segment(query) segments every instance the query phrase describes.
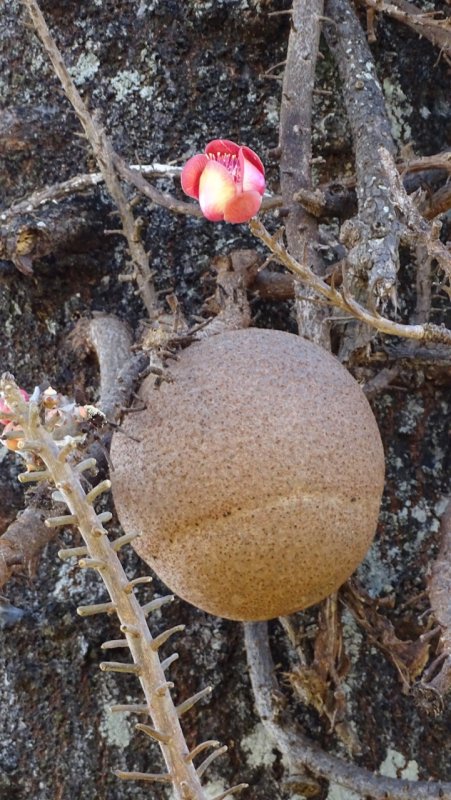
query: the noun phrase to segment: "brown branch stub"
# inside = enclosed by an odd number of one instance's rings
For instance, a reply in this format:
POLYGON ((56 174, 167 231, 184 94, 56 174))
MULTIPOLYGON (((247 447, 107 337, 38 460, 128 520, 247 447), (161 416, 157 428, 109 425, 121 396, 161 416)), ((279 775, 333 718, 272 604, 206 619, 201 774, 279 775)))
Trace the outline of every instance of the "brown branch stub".
POLYGON ((291 274, 271 271, 265 268, 258 272, 251 281, 248 288, 251 292, 256 294, 258 298, 264 301, 266 300, 281 301, 290 300, 294 299, 294 282, 291 274))
POLYGON ((280 691, 275 674, 275 668, 269 647, 267 623, 246 623, 245 628, 245 643, 250 676, 257 710, 268 734, 282 753, 292 773, 306 768, 316 775, 338 784, 363 796, 379 800, 445 800, 451 800, 451 783, 422 781, 413 781, 380 776, 362 767, 344 761, 327 753, 301 733, 280 709, 280 703, 276 702, 280 695, 280 691))
POLYGON ((105 415, 108 421, 115 422, 119 420, 121 411, 125 405, 124 390, 119 381, 119 376, 121 372, 131 360, 133 339, 129 326, 114 315, 95 314, 92 319, 82 319, 76 325, 70 336, 72 346, 79 352, 94 350, 99 364, 100 378, 100 395, 97 406, 105 415))
POLYGON ((54 536, 55 532, 45 527, 45 514, 32 507, 27 507, 10 526, 0 539, 0 589, 17 571, 26 572, 31 569, 41 550, 54 536))
POLYGON ((205 310, 214 315, 213 319, 195 335, 198 340, 207 337, 229 330, 237 330, 249 327, 251 323, 251 313, 247 293, 250 272, 254 273, 258 262, 258 256, 254 250, 235 250, 228 255, 215 257, 212 265, 216 272, 216 290, 214 295, 208 299, 205 305, 205 310))
POLYGON ((18 573, 29 573, 33 572, 37 561, 43 548, 55 537, 55 531, 45 526, 45 521, 50 512, 38 507, 49 490, 47 485, 42 484, 37 491, 34 499, 29 506, 17 516, 0 538, 0 590, 12 576, 18 573))
MULTIPOLYGON (((31 213, 32 206, 25 212, 10 215, 9 211, 0 214, 0 258, 12 261, 18 270, 29 277, 33 272, 33 262, 52 253, 67 251, 68 247, 86 249, 99 231, 100 226, 92 212, 92 207, 89 203, 83 204, 74 199, 58 206, 51 204, 44 209, 38 219, 31 213)), ((25 204, 21 203, 17 207, 23 209, 25 204)))

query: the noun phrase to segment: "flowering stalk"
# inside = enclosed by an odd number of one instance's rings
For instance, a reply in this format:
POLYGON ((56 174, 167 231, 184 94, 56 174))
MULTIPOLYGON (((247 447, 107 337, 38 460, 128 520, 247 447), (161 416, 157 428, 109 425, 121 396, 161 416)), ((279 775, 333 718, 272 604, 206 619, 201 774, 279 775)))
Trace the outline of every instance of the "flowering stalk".
MULTIPOLYGON (((103 481, 86 494, 81 482, 82 473, 96 465, 93 458, 76 463, 74 454, 81 436, 67 435, 54 424, 55 417, 46 412, 43 397, 37 388, 28 401, 21 393, 11 376, 7 373, 0 379, 0 388, 8 408, 8 415, 21 430, 18 447, 27 464, 26 480, 51 480, 56 487, 59 500, 65 500, 69 514, 48 520, 47 524, 53 527, 72 524, 77 526, 84 541, 84 546, 60 551, 60 558, 79 558, 78 566, 96 570, 103 580, 111 598, 110 602, 77 608, 78 615, 84 616, 113 611, 117 614, 123 638, 105 642, 102 649, 129 648, 133 663, 110 661, 100 664, 101 670, 136 674, 145 695, 145 704, 118 706, 112 709, 150 715, 153 724, 140 724, 135 727, 160 744, 168 773, 155 774, 115 771, 122 779, 172 783, 178 800, 207 800, 199 778, 212 759, 211 755, 195 769, 193 762, 194 757, 208 747, 218 748, 219 743, 215 741, 205 742, 189 753, 178 717, 212 689, 204 690, 177 707, 173 703, 170 692, 174 684, 167 680, 165 672, 178 655, 174 654, 161 663, 158 650, 173 635, 184 627, 177 626, 152 638, 145 616, 173 599, 172 594, 141 606, 133 593, 135 586, 152 578, 129 580, 118 558, 118 551, 134 537, 127 536, 111 541, 102 523, 112 516, 108 513, 98 514, 94 507, 95 500, 110 487, 110 481, 103 481)), ((215 799, 220 800, 246 786, 242 784, 228 790, 215 799)), ((219 755, 227 748, 220 748, 213 755, 219 755)))

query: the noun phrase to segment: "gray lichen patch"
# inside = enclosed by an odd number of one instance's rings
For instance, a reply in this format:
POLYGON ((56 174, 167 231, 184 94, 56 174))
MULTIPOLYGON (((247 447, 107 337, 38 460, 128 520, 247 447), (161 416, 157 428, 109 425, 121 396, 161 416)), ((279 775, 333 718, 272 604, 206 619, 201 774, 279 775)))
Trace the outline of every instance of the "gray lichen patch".
POLYGON ((396 142, 400 144, 408 143, 411 141, 412 133, 410 125, 410 119, 413 109, 402 89, 398 83, 386 78, 383 82, 383 86, 387 110, 391 124, 392 134, 396 142))
POLYGON ((96 55, 92 52, 81 53, 76 64, 68 69, 76 85, 80 86, 89 81, 96 75, 99 69, 100 62, 96 55))
POLYGON ((119 701, 110 693, 106 679, 101 684, 101 698, 99 705, 102 709, 102 713, 99 724, 99 731, 102 737, 104 737, 109 745, 123 749, 127 748, 131 741, 134 734, 133 727, 130 721, 130 715, 120 712, 111 712, 111 706, 119 701))
POLYGON ((274 743, 267 733, 265 726, 261 723, 257 723, 253 731, 241 739, 241 746, 246 754, 247 763, 253 768, 264 766, 269 767, 273 765, 277 757, 274 747, 274 743))
POLYGON ((387 750, 386 756, 380 767, 380 774, 388 777, 397 778, 401 778, 411 780, 418 780, 419 776, 418 763, 414 760, 410 760, 401 753, 389 747, 387 750))

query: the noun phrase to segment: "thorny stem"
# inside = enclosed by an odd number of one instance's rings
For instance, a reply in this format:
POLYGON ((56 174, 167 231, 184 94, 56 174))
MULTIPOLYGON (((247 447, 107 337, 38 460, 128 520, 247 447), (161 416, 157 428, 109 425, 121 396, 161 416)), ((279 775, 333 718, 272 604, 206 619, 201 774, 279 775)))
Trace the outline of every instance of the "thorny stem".
POLYGON ((149 316, 154 317, 156 309, 156 296, 147 255, 140 239, 138 228, 117 175, 115 165, 115 153, 104 131, 89 112, 70 75, 55 41, 52 36, 36 0, 20 0, 28 11, 36 31, 59 79, 66 95, 78 117, 94 153, 107 188, 118 209, 122 223, 124 236, 126 237, 135 270, 138 287, 149 316))
POLYGON ((301 768, 307 767, 315 774, 356 792, 360 795, 378 800, 451 800, 451 784, 442 782, 413 781, 375 775, 365 768, 346 762, 325 752, 302 734, 286 716, 277 703, 277 698, 280 694, 268 640, 267 623, 246 623, 245 628, 245 642, 251 682, 255 698, 257 710, 268 733, 282 753, 294 774, 301 768))
MULTIPOLYGON (((382 147, 393 157, 394 147, 382 89, 377 76, 373 58, 364 33, 350 0, 325 0, 325 14, 331 20, 323 25, 326 41, 337 65, 342 83, 343 100, 352 134, 357 183, 358 216, 344 224, 341 230, 341 241, 348 247, 348 254, 344 262, 344 279, 349 291, 359 302, 376 307, 380 303, 385 304, 390 299, 396 304, 397 273, 399 268, 399 244, 401 227, 397 220, 394 198, 390 194, 386 176, 380 162, 378 149, 382 147)), ((367 344, 369 330, 354 324, 345 329, 340 351, 346 358, 356 349, 367 344)))
MULTIPOLYGON (((168 774, 160 776, 137 775, 142 780, 169 781, 173 783, 178 800, 206 800, 198 774, 190 758, 177 711, 170 694, 171 685, 167 679, 158 655, 158 641, 152 637, 147 624, 145 612, 134 595, 133 586, 126 574, 117 555, 118 542, 110 541, 98 515, 83 488, 78 471, 68 462, 67 457, 40 421, 38 405, 35 394, 27 404, 10 375, 5 374, 0 382, 0 389, 24 434, 22 450, 37 455, 45 465, 49 478, 55 485, 70 510, 67 522, 72 521, 77 525, 87 548, 76 549, 72 554, 84 556, 81 566, 93 568, 101 575, 112 602, 78 609, 78 613, 83 616, 103 611, 113 611, 117 614, 124 637, 124 644, 131 652, 133 664, 125 665, 108 662, 101 667, 106 671, 134 671, 139 678, 156 734, 152 737, 158 740, 167 766, 168 774)), ((120 777, 132 779, 133 773, 119 773, 120 777)))
POLYGON ((401 239, 403 243, 424 246, 428 258, 436 260, 438 265, 445 275, 447 281, 451 284, 451 254, 446 245, 441 242, 439 237, 440 225, 428 224, 408 195, 403 185, 401 178, 393 160, 384 148, 380 148, 379 153, 380 161, 385 171, 392 195, 395 201, 396 206, 401 213, 405 224, 401 239))
POLYGON ((254 218, 249 223, 251 232, 264 243, 274 255, 279 263, 283 265, 301 281, 308 286, 313 288, 318 294, 324 297, 334 306, 346 312, 359 321, 363 322, 382 333, 425 342, 438 342, 444 344, 451 345, 451 330, 434 324, 412 325, 397 323, 363 307, 347 292, 344 286, 339 290, 332 285, 330 286, 318 276, 306 265, 299 262, 289 254, 285 247, 277 236, 272 236, 258 219, 254 218))

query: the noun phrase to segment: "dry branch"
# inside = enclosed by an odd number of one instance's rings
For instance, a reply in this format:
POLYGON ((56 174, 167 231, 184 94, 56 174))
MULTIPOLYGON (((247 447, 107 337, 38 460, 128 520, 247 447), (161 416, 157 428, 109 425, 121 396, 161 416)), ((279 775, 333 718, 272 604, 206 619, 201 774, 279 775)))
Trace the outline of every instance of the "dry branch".
MULTIPOLYGON (((401 162, 396 166, 400 172, 404 187, 408 195, 423 189, 423 194, 418 206, 421 214, 430 220, 447 210, 450 201, 451 188, 447 180, 451 171, 451 157, 446 168, 422 165, 423 158, 410 162, 401 162)), ((315 190, 299 189, 294 196, 295 201, 300 203, 308 212, 320 220, 335 217, 342 221, 351 217, 357 212, 357 199, 355 189, 355 177, 339 179, 320 185, 315 190)))
MULTIPOLYGON (((15 217, 24 214, 28 214, 49 203, 57 202, 66 197, 87 191, 104 182, 104 177, 101 171, 77 175, 67 180, 36 191, 29 195, 26 199, 14 204, 0 213, 0 223, 7 223, 15 217)), ((156 163, 148 165, 130 165, 129 169, 135 171, 148 178, 178 177, 182 168, 169 165, 156 163)))
POLYGON ((450 602, 451 594, 451 499, 450 499, 442 516, 440 528, 441 542, 439 552, 433 564, 428 580, 428 591, 435 618, 441 629, 440 639, 439 656, 428 669, 419 686, 421 691, 425 697, 433 700, 433 706, 443 709, 444 696, 451 690, 451 606, 450 602))
POLYGON ((258 712, 269 736, 280 751, 293 774, 306 767, 315 774, 366 797, 376 800, 444 800, 451 800, 451 783, 418 781, 391 778, 375 775, 369 770, 343 761, 336 757, 327 753, 313 743, 295 727, 292 721, 286 717, 277 701, 281 694, 275 675, 275 668, 270 651, 266 623, 247 623, 245 627, 245 641, 251 682, 258 712))
MULTIPOLYGON (((400 227, 397 221, 396 211, 379 158, 379 148, 384 147, 393 157, 394 147, 382 89, 378 79, 373 58, 363 31, 350 2, 346 0, 326 0, 325 13, 330 20, 324 24, 324 33, 340 74, 344 103, 351 129, 356 166, 358 217, 344 224, 340 237, 349 250, 345 264, 345 280, 348 292, 361 303, 374 307, 396 297, 397 274, 399 267, 399 253, 400 227)), ((352 325, 345 332, 341 350, 342 356, 347 357, 355 349, 368 342, 368 331, 359 326, 352 325)))
POLYGON ((99 364, 100 378, 100 396, 96 405, 105 415, 108 421, 115 423, 119 420, 121 411, 125 406, 127 398, 123 397, 123 388, 118 379, 121 372, 132 359, 132 347, 133 341, 131 332, 127 324, 113 315, 97 314, 91 319, 83 319, 78 322, 70 337, 72 345, 79 352, 94 350, 99 364))
MULTIPOLYGON (((291 24, 281 100, 279 146, 280 154, 280 179, 283 204, 287 207, 286 230, 288 248, 295 258, 307 260, 315 272, 321 274, 324 270, 318 251, 318 221, 300 203, 293 203, 294 194, 301 189, 312 190, 311 164, 312 158, 312 100, 324 2, 320 0, 294 0, 291 17, 291 24)), ((330 341, 328 325, 325 319, 328 315, 328 309, 320 308, 298 296, 296 300, 297 320, 300 334, 330 349, 330 341)))
POLYGON ((116 155, 103 129, 89 112, 67 69, 62 56, 51 34, 36 0, 20 0, 28 11, 36 31, 59 79, 66 95, 76 113, 91 146, 108 190, 119 211, 122 223, 124 236, 126 237, 134 267, 136 280, 145 306, 150 317, 154 316, 156 308, 156 297, 147 255, 140 239, 139 230, 117 176, 115 165, 116 155))
MULTIPOLYGON (((405 24, 420 36, 426 38, 435 46, 439 47, 441 52, 446 56, 448 60, 451 59, 451 20, 446 18, 435 19, 430 13, 425 13, 414 4, 405 0, 392 0, 392 2, 385 2, 385 0, 364 0, 365 5, 374 11, 384 13, 400 22, 405 24)), ((433 12, 434 15, 441 12, 433 12)))
POLYGON ((389 188, 397 209, 401 213, 404 224, 401 233, 401 241, 413 247, 423 245, 426 251, 427 257, 436 260, 441 270, 445 273, 447 279, 451 284, 451 251, 441 242, 439 237, 441 229, 440 223, 436 222, 431 225, 423 218, 405 190, 400 176, 391 156, 385 149, 381 148, 378 153, 382 167, 388 181, 389 188))
POLYGON ((250 283, 248 287, 251 292, 256 294, 258 298, 264 301, 266 300, 281 301, 294 299, 294 281, 290 274, 270 271, 269 269, 264 269, 257 273, 250 283))

